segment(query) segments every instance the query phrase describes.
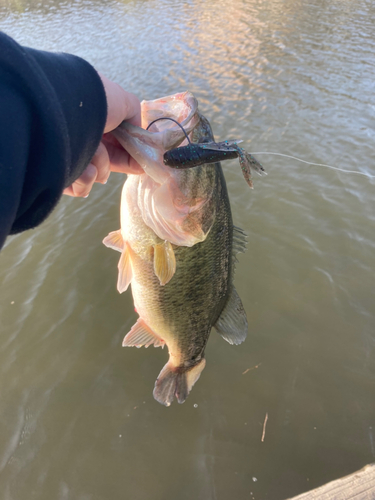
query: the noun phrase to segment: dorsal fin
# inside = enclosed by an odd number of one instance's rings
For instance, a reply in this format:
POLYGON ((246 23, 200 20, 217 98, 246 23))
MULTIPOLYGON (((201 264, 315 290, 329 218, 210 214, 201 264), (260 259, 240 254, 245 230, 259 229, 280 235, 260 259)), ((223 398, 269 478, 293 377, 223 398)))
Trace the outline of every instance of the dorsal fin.
POLYGON ((233 230, 233 236, 232 259, 232 266, 233 272, 234 274, 236 267, 236 263, 237 265, 238 261, 237 257, 238 253, 243 253, 246 251, 247 241, 247 236, 245 232, 240 228, 234 225, 233 230))
POLYGON ((246 251, 247 241, 247 236, 246 234, 241 228, 234 226, 233 231, 233 251, 236 255, 238 253, 243 253, 246 251))
POLYGON ((234 286, 232 286, 231 292, 226 305, 223 310, 219 318, 214 326, 218 332, 228 343, 237 345, 241 343, 246 339, 248 328, 247 318, 240 298, 234 286))

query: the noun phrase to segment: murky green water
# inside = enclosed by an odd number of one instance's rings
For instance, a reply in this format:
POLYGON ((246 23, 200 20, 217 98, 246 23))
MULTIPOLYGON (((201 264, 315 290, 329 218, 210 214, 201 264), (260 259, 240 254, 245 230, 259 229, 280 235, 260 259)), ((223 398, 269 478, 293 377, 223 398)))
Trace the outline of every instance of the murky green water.
MULTIPOLYGON (((0 256, 0 497, 5 500, 165 500, 284 499, 351 472, 375 460, 375 181, 362 176, 349 175, 275 156, 258 155, 270 175, 254 180, 255 189, 250 192, 235 161, 224 164, 235 222, 249 234, 248 252, 241 256, 235 281, 249 318, 250 333, 245 345, 229 346, 213 331, 206 351, 207 367, 185 404, 164 408, 152 399, 152 388, 168 354, 158 349, 122 349, 121 340, 136 319, 129 290, 121 296, 115 291, 118 255, 101 245, 102 237, 119 227, 119 198, 123 177, 114 174, 106 186, 97 186, 87 200, 64 199, 49 220, 41 228, 10 239, 0 256), (261 439, 266 412, 268 416, 264 443, 261 439)), ((203 1, 141 0, 117 2, 0 0, 0 28, 23 44, 47 50, 71 52, 88 59, 99 70, 142 98, 150 99, 188 89, 195 93, 219 140, 242 137, 248 150, 278 152, 375 175, 375 69, 374 8, 372 0, 203 1)))

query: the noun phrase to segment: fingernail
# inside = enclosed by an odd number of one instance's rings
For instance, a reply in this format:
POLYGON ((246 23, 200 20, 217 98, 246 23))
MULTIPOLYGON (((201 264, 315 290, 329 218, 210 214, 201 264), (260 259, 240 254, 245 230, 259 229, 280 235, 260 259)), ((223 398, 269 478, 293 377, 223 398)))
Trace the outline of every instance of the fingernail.
POLYGON ((82 198, 88 198, 89 194, 87 194, 87 195, 82 198))

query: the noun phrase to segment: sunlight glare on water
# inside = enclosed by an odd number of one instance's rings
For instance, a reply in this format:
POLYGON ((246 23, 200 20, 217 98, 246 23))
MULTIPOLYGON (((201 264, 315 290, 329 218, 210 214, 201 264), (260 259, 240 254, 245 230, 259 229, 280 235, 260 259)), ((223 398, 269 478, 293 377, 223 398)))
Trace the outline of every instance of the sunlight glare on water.
MULTIPOLYGON (((248 233, 248 251, 240 257, 235 282, 249 319, 249 339, 241 346, 229 346, 213 330, 206 350, 207 366, 186 403, 165 408, 154 401, 151 389, 168 355, 156 349, 123 349, 120 342, 136 320, 130 291, 120 296, 116 290, 118 254, 102 246, 102 238, 119 227, 119 202, 123 176, 114 173, 106 186, 96 185, 88 200, 64 198, 43 227, 9 239, 0 256, 1 297, 0 318, 2 337, 0 352, 0 496, 6 500, 55 499, 103 500, 262 499, 281 500, 350 473, 375 460, 375 364, 374 272, 375 264, 375 180, 303 164, 282 156, 258 156, 269 176, 254 178, 254 191, 248 189, 236 160, 224 164, 235 223, 248 233), (266 413, 268 417, 265 435, 261 441, 266 413)), ((40 49, 75 53, 142 99, 152 99, 189 89, 195 94, 218 139, 243 139, 246 150, 278 152, 315 162, 375 175, 374 6, 369 0, 300 1, 194 0, 187 2, 167 0, 96 1, 0 0, 0 28, 22 44, 40 49)))

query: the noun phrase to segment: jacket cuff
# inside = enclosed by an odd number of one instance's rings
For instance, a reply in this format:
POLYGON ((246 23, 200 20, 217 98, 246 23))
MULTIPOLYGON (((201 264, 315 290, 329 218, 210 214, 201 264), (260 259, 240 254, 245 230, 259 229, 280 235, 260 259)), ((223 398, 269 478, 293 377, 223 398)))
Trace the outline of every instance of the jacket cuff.
POLYGON ((23 47, 18 44, 4 33, 0 33, 0 88, 4 97, 10 95, 5 108, 13 111, 2 117, 2 123, 6 128, 2 140, 16 147, 17 155, 0 151, 0 169, 4 182, 3 191, 8 186, 13 186, 0 203, 8 211, 5 215, 7 229, 6 233, 14 234, 39 225, 52 211, 61 197, 63 189, 68 186, 81 175, 95 153, 101 139, 107 116, 107 100, 101 79, 93 67, 81 58, 69 54, 51 53, 23 47))
POLYGON ((107 105, 105 91, 100 77, 94 68, 86 61, 79 57, 63 53, 52 53, 26 48, 26 52, 33 58, 44 73, 53 89, 64 116, 70 148, 70 163, 67 170, 64 184, 66 188, 81 175, 95 153, 101 139, 106 122, 107 112, 107 105))

